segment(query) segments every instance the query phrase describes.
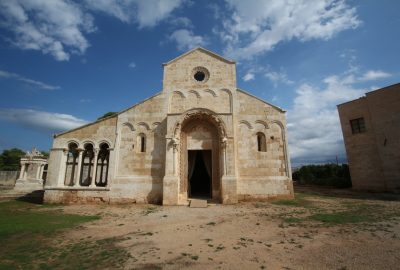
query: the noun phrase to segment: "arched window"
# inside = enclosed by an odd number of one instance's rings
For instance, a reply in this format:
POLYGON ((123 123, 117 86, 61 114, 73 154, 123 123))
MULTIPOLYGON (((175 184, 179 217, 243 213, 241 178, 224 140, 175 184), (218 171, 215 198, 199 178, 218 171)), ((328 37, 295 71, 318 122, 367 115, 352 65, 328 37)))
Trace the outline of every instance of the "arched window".
POLYGON ((107 185, 108 176, 109 162, 109 148, 108 144, 104 143, 100 145, 100 148, 97 160, 97 167, 95 181, 96 186, 99 186, 103 187, 107 185))
POLYGON ((257 134, 257 148, 259 152, 266 152, 266 138, 264 134, 265 133, 259 132, 257 134))
POLYGON ((77 176, 78 158, 79 157, 78 146, 76 143, 70 143, 68 146, 68 152, 66 164, 66 171, 64 185, 69 186, 73 186, 75 182, 77 176))
POLYGON ((140 147, 140 152, 146 152, 146 138, 145 134, 141 133, 140 135, 139 133, 138 140, 138 144, 140 147))
POLYGON ((89 143, 84 145, 84 150, 82 156, 81 172, 80 177, 80 185, 83 186, 89 186, 92 180, 93 173, 94 153, 93 145, 89 143))

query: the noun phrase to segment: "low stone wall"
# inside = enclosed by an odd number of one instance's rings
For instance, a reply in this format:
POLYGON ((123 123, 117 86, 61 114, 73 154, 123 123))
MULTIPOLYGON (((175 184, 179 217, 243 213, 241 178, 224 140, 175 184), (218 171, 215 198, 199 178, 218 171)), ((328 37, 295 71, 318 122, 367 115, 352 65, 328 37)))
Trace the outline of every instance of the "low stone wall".
POLYGON ((19 175, 19 171, 0 171, 0 186, 7 187, 11 187, 15 186, 16 181, 19 175))

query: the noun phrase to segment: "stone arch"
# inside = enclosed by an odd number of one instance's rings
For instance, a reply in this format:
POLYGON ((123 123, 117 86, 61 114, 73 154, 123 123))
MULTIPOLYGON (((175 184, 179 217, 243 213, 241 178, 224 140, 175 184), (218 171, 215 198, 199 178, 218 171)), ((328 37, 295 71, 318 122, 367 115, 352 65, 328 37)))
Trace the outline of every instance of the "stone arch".
POLYGON ((203 154, 208 151, 210 159, 209 160, 212 168, 210 178, 210 194, 213 200, 221 200, 221 184, 223 161, 222 147, 226 140, 226 128, 224 123, 213 111, 206 109, 192 109, 183 114, 176 123, 173 132, 173 137, 175 142, 179 142, 177 149, 178 151, 178 172, 180 180, 179 181, 179 193, 181 198, 187 198, 190 194, 190 186, 188 172, 189 150, 199 150, 203 154), (196 141, 193 145, 191 141, 196 141))
POLYGON ((220 134, 221 139, 226 137, 227 136, 225 123, 223 121, 216 113, 208 109, 202 108, 196 108, 187 111, 183 114, 175 124, 172 137, 177 138, 181 137, 180 136, 181 128, 187 121, 195 119, 207 119, 212 123, 217 126, 218 132, 219 136, 220 134))
POLYGON ((176 94, 179 95, 182 99, 185 98, 186 98, 186 97, 183 92, 177 90, 172 92, 174 93, 172 94, 176 94))
POLYGON ((70 139, 66 142, 65 147, 66 145, 65 149, 67 149, 69 145, 69 144, 74 143, 78 146, 79 149, 80 145, 80 140, 79 140, 75 138, 71 139, 70 139))
POLYGON ((260 124, 260 125, 264 126, 264 129, 268 129, 269 127, 267 123, 268 122, 266 122, 262 120, 256 120, 255 122, 256 124, 260 124))
POLYGON ((104 138, 105 139, 101 139, 97 141, 96 146, 98 148, 100 148, 100 144, 101 146, 104 142, 105 143, 110 147, 108 148, 113 148, 113 147, 110 141, 109 140, 104 138))
POLYGON ((239 123, 239 125, 243 125, 247 127, 249 129, 253 129, 252 125, 246 120, 240 120, 239 123))
POLYGON ((124 126, 128 126, 126 127, 130 128, 131 131, 135 131, 135 130, 134 126, 130 123, 128 122, 126 122, 122 124, 122 128, 124 126))
POLYGON ((194 90, 189 90, 188 93, 194 93, 192 94, 196 95, 196 96, 199 100, 201 97, 201 96, 198 91, 194 90))
POLYGON ((186 96, 183 92, 176 90, 171 93, 169 99, 168 111, 171 113, 174 113, 183 111, 186 101, 187 97, 186 96))
POLYGON ((150 126, 146 123, 144 122, 140 122, 136 125, 139 127, 142 126, 143 127, 147 130, 150 130, 150 126))
POLYGON ((233 111, 233 101, 232 92, 228 89, 222 88, 224 89, 220 89, 220 92, 224 92, 228 94, 229 100, 229 112, 232 113, 233 111))
POLYGON ((212 90, 211 89, 207 89, 205 90, 204 91, 204 92, 209 93, 214 97, 217 97, 216 93, 212 90))

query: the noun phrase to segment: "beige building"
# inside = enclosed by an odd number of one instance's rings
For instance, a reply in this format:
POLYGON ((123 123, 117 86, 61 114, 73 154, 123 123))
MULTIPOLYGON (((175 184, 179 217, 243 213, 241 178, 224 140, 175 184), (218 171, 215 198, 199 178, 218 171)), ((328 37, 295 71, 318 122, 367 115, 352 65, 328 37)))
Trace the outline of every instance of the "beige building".
POLYGON ((45 189, 45 202, 89 202, 94 201, 117 202, 137 202, 162 203, 166 205, 186 205, 191 198, 202 198, 221 203, 236 203, 240 200, 263 199, 279 197, 293 198, 293 190, 287 145, 285 111, 246 92, 237 88, 236 79, 236 63, 202 48, 196 48, 164 64, 163 88, 161 92, 115 115, 55 136, 50 155, 49 168, 45 189))
POLYGON ((352 183, 354 189, 380 191, 400 191, 400 83, 367 93, 364 97, 345 103, 338 105, 338 108, 344 140, 349 164, 352 183))

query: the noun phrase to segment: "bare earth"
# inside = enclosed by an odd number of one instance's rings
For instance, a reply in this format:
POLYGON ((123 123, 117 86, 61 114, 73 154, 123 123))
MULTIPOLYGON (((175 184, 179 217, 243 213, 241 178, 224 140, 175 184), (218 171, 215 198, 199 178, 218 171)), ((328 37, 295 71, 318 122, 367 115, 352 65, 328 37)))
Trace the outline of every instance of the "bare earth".
POLYGON ((352 193, 344 194, 333 194, 332 198, 319 192, 315 195, 308 193, 297 193, 297 199, 293 204, 289 202, 251 202, 234 205, 212 205, 207 208, 191 208, 180 206, 130 205, 115 206, 105 205, 73 205, 60 207, 65 213, 96 214, 102 216, 100 220, 85 224, 75 230, 65 232, 63 237, 75 239, 91 239, 96 240, 113 237, 118 239, 117 245, 126 249, 131 256, 124 263, 124 269, 179 269, 183 268, 198 269, 400 269, 400 203, 398 196, 389 201, 378 198, 345 198, 352 193), (309 217, 317 214, 350 212, 368 214, 363 217, 374 218, 368 221, 352 221, 339 224, 316 220, 309 217))

